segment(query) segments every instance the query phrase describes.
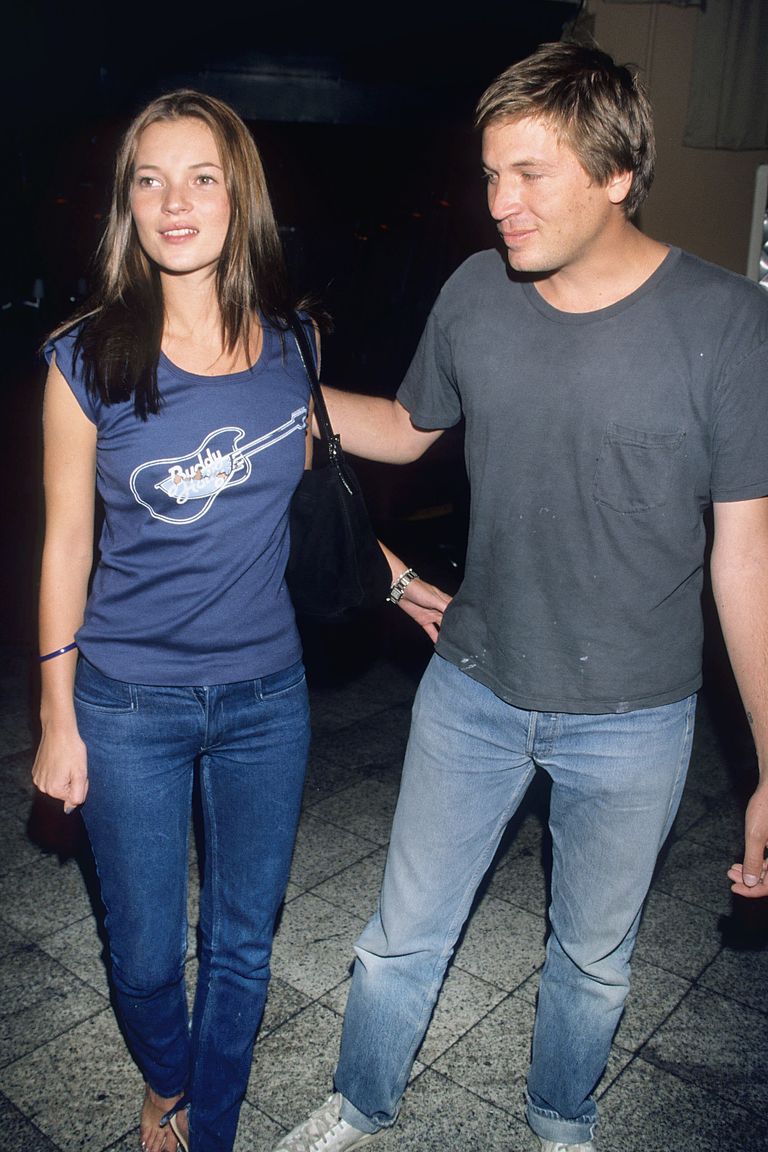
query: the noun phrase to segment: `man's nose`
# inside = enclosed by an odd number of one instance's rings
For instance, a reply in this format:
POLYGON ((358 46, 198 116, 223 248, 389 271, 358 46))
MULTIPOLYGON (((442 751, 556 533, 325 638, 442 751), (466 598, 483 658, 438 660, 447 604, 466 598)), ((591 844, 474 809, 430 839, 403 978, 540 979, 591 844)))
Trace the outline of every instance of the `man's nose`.
POLYGON ((495 220, 499 221, 519 210, 521 205, 520 185, 517 180, 499 178, 495 183, 488 186, 488 201, 490 213, 495 220))

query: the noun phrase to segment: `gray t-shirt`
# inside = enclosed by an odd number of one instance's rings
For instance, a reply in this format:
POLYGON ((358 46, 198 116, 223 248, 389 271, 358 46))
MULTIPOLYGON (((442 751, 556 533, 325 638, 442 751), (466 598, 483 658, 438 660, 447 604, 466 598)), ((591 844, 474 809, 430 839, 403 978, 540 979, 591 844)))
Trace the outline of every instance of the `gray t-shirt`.
POLYGON ((712 501, 736 501, 768 495, 768 295, 753 283, 673 248, 651 278, 630 296, 609 307, 589 313, 564 313, 546 304, 532 283, 517 279, 497 251, 478 252, 445 283, 398 396, 418 428, 449 428, 465 417, 465 455, 471 490, 471 514, 465 579, 445 615, 437 651, 509 703, 531 710, 610 714, 681 700, 700 686, 703 623, 700 604, 705 546, 704 511, 712 501))

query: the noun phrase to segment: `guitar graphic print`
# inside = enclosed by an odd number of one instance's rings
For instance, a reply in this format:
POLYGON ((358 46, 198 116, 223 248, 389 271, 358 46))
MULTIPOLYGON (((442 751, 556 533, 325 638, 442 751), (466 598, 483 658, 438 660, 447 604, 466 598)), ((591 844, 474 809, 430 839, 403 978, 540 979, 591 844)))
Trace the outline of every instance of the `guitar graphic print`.
POLYGON ((285 423, 246 444, 241 443, 245 436, 243 429, 234 426, 221 428, 209 434, 196 449, 186 455, 147 462, 137 467, 130 476, 130 488, 137 502, 148 510, 153 518, 172 524, 190 524, 204 516, 221 493, 248 480, 251 474, 251 457, 277 443, 289 435, 306 430, 307 408, 303 407, 294 411, 285 423))

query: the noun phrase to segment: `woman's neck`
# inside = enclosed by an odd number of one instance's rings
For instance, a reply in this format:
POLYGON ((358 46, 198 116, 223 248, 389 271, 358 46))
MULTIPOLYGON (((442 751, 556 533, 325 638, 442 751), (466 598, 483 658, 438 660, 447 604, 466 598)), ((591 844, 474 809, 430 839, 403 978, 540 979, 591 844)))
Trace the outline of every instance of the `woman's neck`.
POLYGON ((161 273, 161 281, 165 320, 164 338, 168 332, 180 337, 192 337, 206 332, 211 336, 216 333, 221 334, 221 317, 216 290, 215 276, 208 274, 204 277, 184 276, 173 276, 161 273))
POLYGON ((188 278, 163 277, 163 294, 165 315, 162 348, 168 359, 182 369, 201 375, 221 375, 244 370, 255 363, 261 352, 261 330, 257 317, 253 318, 247 347, 239 346, 233 350, 226 348, 224 330, 213 278, 195 282, 188 278))

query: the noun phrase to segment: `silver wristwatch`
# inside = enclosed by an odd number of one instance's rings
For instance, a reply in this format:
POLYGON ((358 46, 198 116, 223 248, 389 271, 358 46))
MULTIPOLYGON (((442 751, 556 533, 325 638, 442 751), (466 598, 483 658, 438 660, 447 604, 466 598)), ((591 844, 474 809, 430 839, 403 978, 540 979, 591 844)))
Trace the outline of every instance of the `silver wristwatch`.
POLYGON ((414 580, 419 578, 416 572, 410 567, 397 578, 391 586, 387 601, 394 604, 398 603, 402 597, 408 585, 414 580))

